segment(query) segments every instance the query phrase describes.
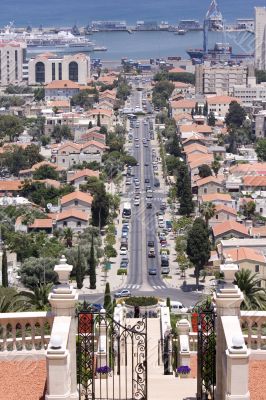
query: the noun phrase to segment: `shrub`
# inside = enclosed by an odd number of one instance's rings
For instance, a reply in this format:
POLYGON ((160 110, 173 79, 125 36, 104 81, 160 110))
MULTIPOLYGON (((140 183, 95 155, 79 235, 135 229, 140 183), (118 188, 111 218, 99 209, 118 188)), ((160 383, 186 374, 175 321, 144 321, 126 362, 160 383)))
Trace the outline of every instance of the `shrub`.
POLYGON ((126 299, 125 302, 127 305, 136 306, 152 306, 157 304, 158 303, 158 299, 155 297, 146 297, 143 296, 139 297, 131 297, 126 299))
POLYGON ((117 274, 118 275, 127 275, 127 271, 128 270, 124 269, 120 268, 122 269, 118 269, 117 274))

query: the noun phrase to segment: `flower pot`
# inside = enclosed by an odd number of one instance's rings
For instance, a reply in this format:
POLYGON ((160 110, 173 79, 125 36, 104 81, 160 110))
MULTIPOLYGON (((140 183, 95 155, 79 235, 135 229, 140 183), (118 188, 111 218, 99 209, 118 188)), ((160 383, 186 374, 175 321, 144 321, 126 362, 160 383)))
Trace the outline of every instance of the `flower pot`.
POLYGON ((179 374, 180 379, 188 378, 189 376, 189 374, 179 374))

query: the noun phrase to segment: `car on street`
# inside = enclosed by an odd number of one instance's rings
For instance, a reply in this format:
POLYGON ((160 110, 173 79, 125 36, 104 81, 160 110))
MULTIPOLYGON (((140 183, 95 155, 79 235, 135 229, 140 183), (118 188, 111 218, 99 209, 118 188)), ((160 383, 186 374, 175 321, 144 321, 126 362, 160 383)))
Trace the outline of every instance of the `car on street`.
POLYGON ((122 232, 122 238, 127 238, 128 236, 128 232, 129 231, 125 230, 123 231, 122 232))
POLYGON ((163 201, 160 205, 160 210, 165 210, 167 207, 166 203, 164 202, 163 201))
POLYGON ((134 202, 134 206, 139 206, 140 204, 140 199, 135 199, 134 202))
POLYGON ((148 246, 149 247, 154 247, 154 241, 150 240, 150 242, 149 240, 147 244, 148 246))
POLYGON ((146 204, 146 208, 149 209, 153 208, 152 207, 152 203, 151 202, 147 202, 146 204))
POLYGON ((125 185, 126 183, 127 187, 129 184, 130 186, 132 182, 131 179, 126 179, 125 185))
POLYGON ((150 183, 150 179, 149 178, 145 178, 145 183, 150 183))
POLYGON ((127 254, 127 248, 125 247, 121 247, 120 251, 120 255, 122 255, 126 256, 127 254))
POLYGON ((160 187, 160 182, 158 178, 155 178, 154 181, 154 187, 160 187))
POLYGON ((120 264, 120 268, 122 269, 126 269, 128 266, 128 262, 124 261, 121 261, 120 264))
POLYGON ((148 257, 150 258, 154 258, 155 256, 155 248, 154 247, 150 247, 148 253, 148 257))
POLYGON ((114 294, 115 299, 116 298, 129 297, 131 296, 131 292, 127 289, 123 289, 119 291, 114 294))
POLYGON ((151 275, 157 275, 157 268, 155 267, 149 267, 148 270, 148 274, 151 275))
POLYGON ((135 148, 139 148, 140 146, 137 142, 135 145, 135 148))

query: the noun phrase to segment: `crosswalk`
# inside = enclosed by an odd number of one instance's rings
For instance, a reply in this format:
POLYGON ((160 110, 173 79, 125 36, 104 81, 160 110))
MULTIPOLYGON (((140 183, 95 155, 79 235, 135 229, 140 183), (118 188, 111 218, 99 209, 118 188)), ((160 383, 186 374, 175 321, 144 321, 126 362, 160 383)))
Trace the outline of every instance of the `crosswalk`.
MULTIPOLYGON (((141 286, 142 285, 134 284, 128 284, 123 287, 126 289, 139 289, 141 286)), ((154 288, 152 289, 159 290, 167 289, 168 288, 164 285, 160 285, 162 286, 158 285, 157 286, 155 285, 151 286, 154 288)))

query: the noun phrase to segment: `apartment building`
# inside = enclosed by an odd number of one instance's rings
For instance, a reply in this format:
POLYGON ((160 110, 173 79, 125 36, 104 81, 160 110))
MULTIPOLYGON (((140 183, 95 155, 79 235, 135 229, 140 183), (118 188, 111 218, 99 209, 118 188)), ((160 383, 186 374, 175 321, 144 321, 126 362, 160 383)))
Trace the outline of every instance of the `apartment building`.
POLYGON ((27 75, 26 66, 27 66, 26 59, 26 44, 18 42, 0 42, 0 86, 7 86, 10 84, 19 84, 23 82, 27 75))
POLYGON ((266 48, 266 34, 265 30, 266 24, 266 7, 255 7, 255 62, 256 68, 261 69, 266 69, 266 56, 265 52, 266 48))
POLYGON ((43 54, 29 60, 28 73, 28 81, 30 85, 43 84, 48 84, 54 81, 68 80, 83 85, 87 85, 87 83, 90 78, 90 57, 82 53, 73 55, 58 56, 51 53, 43 54))
POLYGON ((248 73, 248 66, 213 66, 206 64, 196 65, 195 74, 196 80, 195 85, 197 94, 203 94, 214 93, 218 95, 233 95, 233 87, 236 85, 246 85, 247 81, 248 73))
POLYGON ((254 101, 255 100, 259 100, 266 101, 266 83, 263 83, 259 84, 237 85, 233 86, 233 96, 239 99, 244 105, 248 106, 252 106, 254 101))

